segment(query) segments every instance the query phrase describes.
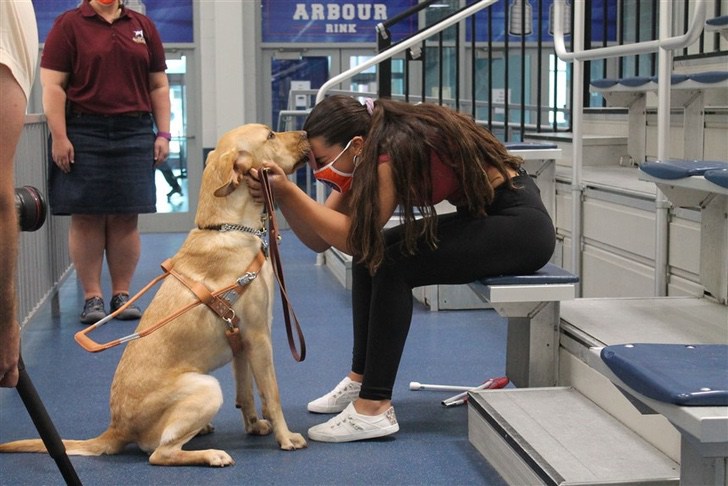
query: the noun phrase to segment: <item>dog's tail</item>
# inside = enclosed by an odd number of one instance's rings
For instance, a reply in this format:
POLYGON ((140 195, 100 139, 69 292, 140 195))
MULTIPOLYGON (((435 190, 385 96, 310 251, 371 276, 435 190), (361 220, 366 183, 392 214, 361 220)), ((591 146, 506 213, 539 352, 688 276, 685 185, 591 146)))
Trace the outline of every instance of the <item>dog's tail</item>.
MULTIPOLYGON (((97 437, 86 440, 62 440, 68 455, 96 456, 105 454, 110 455, 116 454, 122 451, 129 441, 121 438, 116 433, 109 429, 97 437)), ((48 451, 41 439, 26 439, 0 444, 0 453, 22 452, 29 453, 43 453, 48 451)))

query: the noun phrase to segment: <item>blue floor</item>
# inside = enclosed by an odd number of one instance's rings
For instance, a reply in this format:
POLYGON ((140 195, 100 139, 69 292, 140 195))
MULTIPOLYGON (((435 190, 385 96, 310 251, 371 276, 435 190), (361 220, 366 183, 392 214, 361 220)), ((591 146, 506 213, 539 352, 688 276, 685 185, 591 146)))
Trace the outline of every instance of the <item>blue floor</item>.
MULTIPOLYGON (((222 386, 226 401, 215 420, 215 433, 191 440, 186 449, 217 448, 226 450, 236 462, 235 466, 217 470, 205 467, 157 467, 149 465, 145 454, 133 446, 118 456, 70 457, 83 485, 210 485, 244 484, 331 485, 365 484, 369 485, 504 484, 502 479, 467 440, 467 407, 444 408, 439 402, 454 392, 409 391, 409 381, 439 384, 476 385, 489 378, 505 374, 505 322, 492 310, 430 312, 422 305, 416 303, 413 323, 395 387, 393 400, 401 430, 392 437, 354 443, 328 444, 310 441, 307 449, 290 452, 279 450, 273 437, 248 437, 242 430, 240 412, 235 408, 231 369, 227 366, 214 372, 222 386)), ((290 429, 305 434, 308 428, 329 417, 307 413, 306 403, 331 389, 348 371, 351 351, 350 296, 325 267, 315 265, 316 255, 304 247, 291 232, 282 231, 281 253, 288 292, 306 338, 308 356, 302 364, 294 361, 288 349, 279 299, 274 308, 274 352, 283 408, 290 429)), ((107 427, 109 386, 123 347, 95 354, 86 353, 72 338, 81 327, 77 320, 83 296, 73 272, 61 285, 56 313, 51 302, 44 304, 23 330, 22 354, 29 374, 62 438, 84 439, 96 436, 107 427)), ((0 454, 0 485, 49 485, 64 484, 54 461, 45 454, 0 454)), ((185 234, 151 234, 143 236, 143 250, 134 283, 136 290, 159 274, 159 263, 176 252, 185 234)), ((14 389, 0 389, 0 442, 39 436, 14 389)), ((116 321, 97 332, 111 333, 110 339, 131 333, 137 323, 116 321)), ((143 305, 152 298, 145 295, 143 305)))

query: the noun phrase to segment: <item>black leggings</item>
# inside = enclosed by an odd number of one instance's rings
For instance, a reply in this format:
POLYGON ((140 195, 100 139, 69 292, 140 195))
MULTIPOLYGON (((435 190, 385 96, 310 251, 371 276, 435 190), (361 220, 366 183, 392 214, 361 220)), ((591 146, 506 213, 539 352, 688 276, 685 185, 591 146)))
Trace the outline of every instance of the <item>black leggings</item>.
POLYGON ((415 255, 404 255, 401 250, 402 226, 385 230, 386 251, 384 261, 373 277, 365 266, 354 263, 352 267, 352 302, 354 335, 352 371, 364 376, 360 397, 373 400, 391 400, 394 383, 411 322, 413 305, 412 288, 435 284, 465 284, 487 276, 532 273, 546 264, 551 257, 555 246, 555 233, 553 224, 540 198, 539 190, 529 175, 514 177, 515 190, 499 187, 486 217, 472 217, 460 211, 438 217, 437 229, 438 245, 433 251, 423 242, 415 255))

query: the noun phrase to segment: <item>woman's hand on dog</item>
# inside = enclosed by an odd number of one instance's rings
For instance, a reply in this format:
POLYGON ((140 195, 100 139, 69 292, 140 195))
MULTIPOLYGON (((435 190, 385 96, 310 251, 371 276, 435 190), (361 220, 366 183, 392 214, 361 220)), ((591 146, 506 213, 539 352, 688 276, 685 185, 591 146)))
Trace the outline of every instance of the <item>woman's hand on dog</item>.
MULTIPOLYGON (((268 180, 275 197, 284 185, 289 181, 283 169, 274 163, 270 162, 264 162, 260 168, 268 170, 268 180)), ((262 204, 264 201, 264 193, 260 179, 260 174, 259 169, 251 168, 246 174, 244 178, 245 182, 249 189, 249 191, 255 201, 262 204)))

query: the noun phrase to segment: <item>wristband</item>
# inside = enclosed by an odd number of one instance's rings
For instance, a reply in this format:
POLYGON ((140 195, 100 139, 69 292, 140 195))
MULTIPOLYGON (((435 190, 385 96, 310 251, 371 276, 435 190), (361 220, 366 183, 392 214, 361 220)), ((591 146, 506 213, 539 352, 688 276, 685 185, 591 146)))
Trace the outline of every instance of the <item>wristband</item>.
POLYGON ((157 136, 158 139, 160 137, 165 139, 171 142, 172 136, 170 132, 158 131, 156 136, 157 136))

